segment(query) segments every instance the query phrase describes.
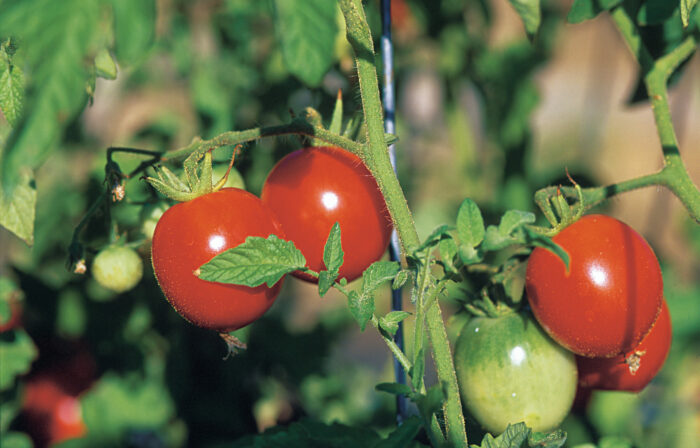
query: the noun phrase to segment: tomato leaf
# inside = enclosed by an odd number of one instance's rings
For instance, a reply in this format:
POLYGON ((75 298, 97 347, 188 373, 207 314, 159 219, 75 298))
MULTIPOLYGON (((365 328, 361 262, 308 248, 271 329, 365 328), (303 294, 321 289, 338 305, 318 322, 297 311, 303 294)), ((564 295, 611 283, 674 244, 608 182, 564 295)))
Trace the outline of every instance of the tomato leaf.
POLYGON ((548 433, 532 432, 528 438, 528 444, 530 448, 561 448, 566 443, 567 437, 567 433, 560 429, 548 433))
POLYGON ((623 2, 621 0, 575 0, 567 16, 567 22, 574 24, 582 22, 586 20, 592 19, 602 12, 611 9, 623 2))
POLYGON ((354 290, 349 293, 348 298, 349 308, 352 315, 358 323, 360 325, 361 331, 364 331, 367 323, 373 315, 375 310, 374 297, 370 295, 361 294, 354 290))
POLYGON ((327 270, 333 272, 337 272, 343 264, 344 258, 341 241, 341 230, 338 222, 335 222, 331 229, 324 248, 323 260, 327 270))
POLYGON ((699 0, 681 0, 680 4, 681 17, 684 28, 689 26, 691 12, 699 0))
POLYGON ((621 437, 613 436, 606 436, 599 440, 598 444, 598 448, 633 448, 634 444, 627 439, 621 437))
POLYGON ((642 26, 658 25, 661 24, 673 16, 679 5, 679 1, 657 0, 648 0, 642 3, 637 14, 637 23, 642 26))
POLYGON ((400 266, 398 262, 392 261, 377 261, 368 267, 363 273, 362 295, 371 295, 380 287, 382 283, 393 280, 400 270, 400 266))
POLYGON ((31 365, 38 355, 37 349, 29 335, 22 329, 15 329, 12 333, 13 337, 5 338, 0 338, 0 369, 0 391, 8 390, 14 383, 15 377, 27 373, 30 369, 31 365))
POLYGON ((399 328, 399 323, 412 314, 405 311, 393 311, 379 319, 379 324, 380 328, 392 336, 396 334, 399 328))
POLYGON ((112 80, 116 79, 117 75, 117 67, 115 62, 107 48, 104 48, 99 51, 95 57, 95 67, 96 75, 105 79, 112 80))
POLYGON ((154 0, 111 0, 114 20, 114 43, 116 56, 121 65, 134 65, 142 59, 153 45, 155 39, 156 7, 154 0))
POLYGON ((372 448, 404 448, 408 446, 413 446, 411 443, 418 434, 422 426, 422 423, 419 417, 413 416, 403 421, 400 426, 393 431, 387 438, 376 445, 372 448))
POLYGON ((338 423, 328 424, 311 420, 307 418, 302 419, 285 427, 279 426, 270 428, 263 433, 237 440, 232 446, 239 448, 282 447, 329 447, 338 448, 375 447, 380 446, 384 448, 384 445, 379 445, 383 440, 374 430, 364 427, 349 426, 338 423))
POLYGON ((409 279, 411 277, 412 271, 403 269, 397 273, 392 282, 392 289, 396 290, 402 288, 406 283, 409 279))
POLYGON ((444 238, 451 238, 451 236, 448 232, 454 228, 454 227, 447 225, 441 225, 431 232, 431 233, 415 251, 414 253, 419 253, 423 251, 434 247, 444 238))
POLYGON ((536 34, 541 22, 540 0, 509 0, 509 1, 513 7, 520 16, 524 24, 527 35, 532 40, 535 34, 536 34))
POLYGON ((305 268, 306 261, 302 253, 294 246, 293 242, 283 240, 274 235, 270 235, 267 239, 260 237, 248 237, 244 243, 236 247, 221 253, 205 264, 200 267, 199 278, 210 281, 254 287, 259 286, 265 283, 270 287, 277 283, 284 274, 305 268))
POLYGON ((332 271, 320 271, 319 274, 318 288, 320 297, 324 297, 324 295, 328 292, 335 282, 339 271, 330 272, 332 271))
POLYGON ((414 357, 413 364, 410 370, 409 375, 411 379, 414 390, 420 390, 422 384, 425 368, 425 356, 424 347, 421 346, 415 353, 414 357))
POLYGON ((380 383, 375 386, 375 390, 384 392, 389 393, 395 395, 400 395, 409 396, 412 394, 412 390, 408 385, 399 383, 391 382, 393 383, 380 383))
POLYGON ((26 242, 29 246, 33 245, 34 239, 34 232, 35 218, 37 195, 34 180, 27 170, 23 170, 19 184, 13 189, 12 194, 8 197, 4 192, 0 184, 0 226, 4 227, 26 242))
POLYGON ((524 225, 534 223, 536 219, 534 213, 517 210, 507 210, 501 218, 498 228, 500 234, 505 237, 510 236, 518 228, 524 225))
POLYGON ((11 126, 16 126, 22 113, 24 98, 24 75, 21 68, 13 63, 14 47, 9 39, 0 46, 0 109, 11 126))
POLYGON ((427 391, 425 395, 419 394, 414 400, 421 411, 423 415, 430 415, 437 412, 442 409, 442 404, 445 398, 445 394, 441 382, 430 387, 427 391))
POLYGON ((0 446, 6 447, 19 448, 32 448, 34 445, 32 441, 27 434, 22 432, 12 431, 3 431, 0 434, 0 446))
POLYGON ((552 241, 549 237, 539 234, 527 227, 523 227, 525 238, 529 244, 547 249, 559 257, 564 263, 567 269, 569 268, 570 258, 567 252, 560 246, 552 241))
POLYGON ((458 253, 458 248, 457 244, 454 240, 450 238, 451 239, 444 239, 439 242, 438 247, 440 255, 440 259, 443 266, 446 272, 453 275, 458 275, 458 269, 454 262, 455 258, 458 253))
POLYGON ((483 218, 479 209, 475 202, 467 197, 461 204, 458 212, 456 225, 458 235, 462 244, 475 247, 481 243, 484 237, 485 233, 483 218))
POLYGON ((325 0, 275 0, 274 26, 277 38, 280 43, 284 62, 291 73, 310 86, 318 86, 333 62, 335 40, 339 30, 336 18, 337 10, 336 2, 325 0))
POLYGON ((333 112, 331 122, 328 129, 329 131, 334 133, 340 135, 342 130, 343 112, 343 106, 342 91, 338 90, 336 101, 333 112))
POLYGON ((527 440, 531 432, 530 428, 528 428, 524 422, 513 424, 509 424, 503 433, 496 438, 496 442, 500 442, 500 446, 510 448, 520 448, 527 440))

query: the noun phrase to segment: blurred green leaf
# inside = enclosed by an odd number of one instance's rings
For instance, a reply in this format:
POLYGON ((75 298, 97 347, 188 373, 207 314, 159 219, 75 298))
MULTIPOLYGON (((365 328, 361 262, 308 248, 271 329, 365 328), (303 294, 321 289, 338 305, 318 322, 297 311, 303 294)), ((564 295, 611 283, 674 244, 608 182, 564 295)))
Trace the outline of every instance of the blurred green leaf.
POLYGON ((582 22, 593 18, 603 11, 609 10, 621 3, 622 3, 622 0, 575 0, 567 16, 567 21, 573 24, 582 22))
POLYGON ((283 240, 274 235, 270 235, 267 239, 260 237, 247 237, 245 243, 221 253, 205 264, 200 267, 199 278, 203 280, 256 287, 266 283, 270 287, 277 283, 285 274, 304 268, 306 261, 302 253, 294 246, 293 242, 283 240))
POLYGON ((56 319, 56 332, 60 335, 67 338, 76 338, 82 336, 85 330, 87 319, 86 312, 82 298, 79 292, 73 289, 67 289, 61 293, 58 299, 58 303, 56 319))
POLYGON ((642 26, 657 25, 662 23, 672 17, 672 16, 680 4, 676 1, 660 0, 647 0, 642 3, 637 14, 637 23, 642 26))
POLYGON ((335 40, 338 30, 336 19, 336 2, 325 0, 275 0, 275 29, 277 38, 280 43, 285 63, 291 73, 310 86, 318 86, 333 62, 335 40))
POLYGON ((528 446, 531 448, 560 448, 567 442, 567 433, 560 429, 547 433, 537 432, 531 433, 528 439, 528 446))
POLYGON ((468 245, 474 248, 481 243, 485 234, 485 230, 482 216, 477 204, 472 200, 466 197, 459 208, 456 223, 458 235, 462 244, 468 245))
POLYGON ((373 446, 372 448, 405 448, 411 446, 410 442, 414 440, 420 431, 422 423, 418 416, 412 416, 402 422, 400 426, 393 431, 386 439, 373 446))
POLYGON ((532 39, 539 28, 541 20, 540 0, 508 0, 520 16, 523 21, 527 33, 529 38, 532 39))
POLYGON ((112 80, 116 79, 117 75, 117 68, 116 64, 111 55, 108 49, 104 48, 99 50, 95 58, 95 65, 96 75, 105 79, 112 80))
POLYGON ((141 60, 146 54, 153 44, 155 36, 156 5, 154 0, 110 0, 113 8, 115 53, 120 64, 126 66, 133 65, 141 60))
POLYGON ((118 439, 129 430, 157 429, 167 423, 174 415, 174 405, 170 396, 163 383, 152 380, 146 380, 136 375, 125 377, 120 377, 109 372, 101 378, 98 383, 81 398, 82 412, 90 437, 97 440, 104 439, 118 439))
POLYGON ((682 22, 684 27, 688 27, 690 20, 690 15, 693 9, 699 0, 680 0, 680 7, 682 22))
POLYGON ((32 441, 29 436, 23 433, 17 432, 9 432, 5 433, 3 432, 0 436, 0 445, 4 448, 32 448, 34 445, 32 441))
POLYGON ((535 215, 533 213, 516 210, 508 210, 503 215, 499 223, 498 230, 501 235, 505 237, 510 235, 517 229, 525 225, 534 223, 536 219, 535 215))
POLYGON ((336 423, 329 425, 308 419, 304 419, 285 427, 274 427, 261 434, 234 442, 237 448, 308 448, 312 447, 339 448, 373 447, 382 440, 378 434, 370 429, 362 427, 354 427, 336 423))
POLYGON ((9 198, 5 193, 0 183, 0 226, 4 227, 26 242, 30 247, 34 242, 34 231, 37 195, 36 189, 33 177, 27 170, 23 170, 23 174, 20 177, 18 185, 13 189, 9 198))
POLYGON ((55 146, 69 122, 85 105, 87 97, 86 85, 91 73, 85 63, 94 51, 95 37, 100 14, 99 2, 91 0, 67 0, 59 2, 48 0, 7 0, 0 3, 0 29, 7 36, 12 36, 31 45, 20 46, 18 51, 25 55, 28 68, 30 82, 27 86, 28 93, 22 117, 6 142, 0 174, 4 191, 11 191, 16 187, 22 167, 35 168, 43 162, 55 146))
POLYGON ((0 45, 0 109, 11 126, 15 126, 18 122, 22 113, 25 92, 24 85, 24 75, 22 69, 17 65, 13 63, 14 48, 10 39, 0 45))
POLYGON ((22 329, 17 329, 0 335, 0 391, 6 390, 14 384, 15 377, 26 373, 29 371, 31 364, 38 356, 38 351, 32 340, 26 332, 22 329))
POLYGON ((381 383, 376 385, 375 390, 389 393, 395 395, 403 395, 408 396, 412 393, 411 389, 408 385, 404 384, 396 383, 381 383))

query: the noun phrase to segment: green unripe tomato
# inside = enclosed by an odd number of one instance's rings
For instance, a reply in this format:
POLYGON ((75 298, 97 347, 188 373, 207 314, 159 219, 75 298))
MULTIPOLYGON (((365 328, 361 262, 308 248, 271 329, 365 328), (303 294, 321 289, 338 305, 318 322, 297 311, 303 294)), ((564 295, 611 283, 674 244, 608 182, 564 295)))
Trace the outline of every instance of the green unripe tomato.
MULTIPOLYGON (((225 188, 228 187, 241 189, 246 190, 245 182, 242 176, 238 170, 233 166, 230 171, 226 182, 223 187, 225 188)), ((218 182, 226 173, 228 166, 227 164, 218 164, 213 166, 212 174, 212 178, 214 183, 218 182)))
POLYGON ((529 314, 512 312, 496 318, 478 317, 471 319, 464 327, 455 345, 455 366, 464 405, 486 430, 495 434, 503 433, 509 423, 525 422, 534 431, 546 431, 554 428, 562 422, 572 406, 577 384, 577 371, 574 355, 552 341, 529 314))
POLYGON ((123 246, 116 246, 112 245, 105 248, 99 252, 92 265, 92 274, 95 279, 101 286, 118 293, 126 292, 136 286, 143 276, 143 263, 140 257, 133 249, 123 246))

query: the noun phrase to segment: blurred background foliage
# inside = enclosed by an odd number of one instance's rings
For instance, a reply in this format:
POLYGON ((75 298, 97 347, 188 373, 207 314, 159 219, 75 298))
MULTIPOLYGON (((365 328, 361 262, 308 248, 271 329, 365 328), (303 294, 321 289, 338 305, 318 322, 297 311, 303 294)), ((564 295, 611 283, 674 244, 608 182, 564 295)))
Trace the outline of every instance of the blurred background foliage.
MULTIPOLYGON (((22 327, 0 334, 0 440, 3 447, 22 447, 49 443, 48 424, 21 410, 30 386, 47 377, 79 402, 78 416, 84 423, 83 438, 65 441, 63 446, 122 446, 145 447, 223 446, 245 436, 252 447, 252 435, 279 424, 311 421, 361 426, 385 436, 395 426, 393 397, 373 391, 376 383, 392 379, 390 355, 374 331, 359 332, 339 295, 318 296, 315 288, 290 278, 267 316, 238 333, 250 348, 234 358, 222 362, 226 350, 217 335, 189 325, 170 308, 153 278, 142 224, 152 210, 153 192, 139 179, 127 182, 127 200, 103 210, 82 235, 88 247, 88 274, 79 276, 66 269, 67 251, 76 224, 103 191, 106 147, 121 146, 164 151, 186 146, 195 135, 208 139, 222 132, 281 123, 310 105, 329 118, 338 89, 343 90, 346 115, 358 114, 360 107, 350 48, 344 40, 341 14, 317 0, 315 22, 302 19, 285 1, 175 0, 108 2, 116 21, 106 24, 100 9, 81 10, 79 0, 61 10, 51 2, 37 0, 29 32, 78 26, 86 41, 53 44, 59 54, 35 53, 20 40, 17 60, 28 65, 28 116, 20 124, 26 135, 46 140, 46 147, 31 154, 38 197, 33 247, 0 228, 0 322, 7 320, 13 300, 22 307, 22 327), (91 258, 108 242, 112 222, 138 248, 147 270, 138 287, 120 296, 100 287, 89 274, 91 258), (72 76, 67 49, 77 46, 89 55, 107 47, 119 65, 115 80, 107 73, 84 73, 71 81, 49 83, 50 75, 72 76), (306 53, 298 33, 318 34, 317 60, 300 60, 293 56, 306 53), (67 112, 65 123, 54 121, 42 100, 67 112), (56 94, 68 97, 64 103, 51 103, 56 94)), ((507 0, 392 1, 396 66, 399 174, 422 237, 439 224, 454 221, 458 204, 467 196, 477 201, 490 223, 506 209, 534 210, 532 195, 537 188, 565 182, 565 167, 582 186, 615 182, 659 169, 662 161, 650 108, 639 97, 636 65, 606 15, 573 26, 565 23, 571 0, 542 0, 542 27, 531 43, 507 0)), ((616 435, 641 447, 700 447, 700 231, 666 190, 647 189, 622 196, 604 205, 602 210, 631 224, 651 242, 664 266, 665 291, 675 329, 671 354, 661 375, 640 395, 598 392, 564 422, 572 446, 616 435)), ((670 95, 683 157, 697 185, 700 181, 700 128, 691 125, 700 119, 700 63, 696 57, 687 62, 670 95)), ((302 144, 295 138, 264 139, 247 146, 235 162, 242 181, 256 195, 274 161, 302 144)), ((655 24, 660 41, 673 43, 674 20, 680 22, 677 6, 655 24)), ((9 141, 10 117, 0 117, 0 142, 15 149, 23 142, 9 141)), ((116 159, 125 173, 137 166, 143 157, 117 154, 116 159)), ((373 31, 380 30, 377 0, 365 3, 373 31)), ((222 164, 231 154, 230 147, 214 154, 222 164)), ((379 309, 389 308, 387 294, 379 309)))

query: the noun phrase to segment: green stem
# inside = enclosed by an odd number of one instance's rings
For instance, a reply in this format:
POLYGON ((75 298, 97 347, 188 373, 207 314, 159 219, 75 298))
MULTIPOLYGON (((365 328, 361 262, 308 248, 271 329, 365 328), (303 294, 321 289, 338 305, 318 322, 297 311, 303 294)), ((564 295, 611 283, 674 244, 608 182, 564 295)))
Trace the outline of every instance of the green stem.
MULTIPOLYGON (((382 337, 392 353, 396 358, 402 366, 406 372, 410 372, 412 367, 411 363, 402 350, 398 346, 390 335, 388 335, 382 331, 379 331, 382 337)), ((379 330, 379 322, 375 314, 371 319, 371 323, 379 330)))
MULTIPOLYGON (((384 135, 384 127, 379 88, 375 64, 374 47, 370 29, 366 20, 361 0, 339 0, 340 7, 345 19, 347 38, 354 51, 366 128, 367 145, 361 157, 366 165, 377 181, 399 236, 404 253, 412 254, 419 245, 419 239, 411 213, 400 185, 391 165, 384 135)), ((467 436, 455 371, 444 322, 437 302, 426 311, 426 321, 439 380, 445 386, 446 398, 444 406, 448 443, 456 447, 467 446, 467 436)))

